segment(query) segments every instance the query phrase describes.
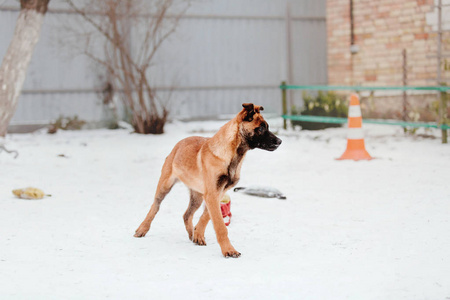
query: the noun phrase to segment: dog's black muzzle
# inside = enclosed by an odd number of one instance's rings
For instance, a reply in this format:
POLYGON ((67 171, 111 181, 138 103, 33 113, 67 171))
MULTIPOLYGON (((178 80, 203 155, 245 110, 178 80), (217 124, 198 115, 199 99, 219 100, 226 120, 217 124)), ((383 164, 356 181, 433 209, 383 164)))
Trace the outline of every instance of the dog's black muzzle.
POLYGON ((254 143, 254 148, 258 148, 269 151, 273 151, 277 149, 282 142, 282 140, 275 136, 272 132, 268 131, 266 131, 262 136, 256 137, 255 136, 254 143))
POLYGON ((266 144, 264 148, 262 146, 262 149, 269 151, 273 151, 277 149, 280 145, 282 142, 282 140, 275 136, 273 133, 269 132, 270 137, 269 141, 270 142, 266 144))

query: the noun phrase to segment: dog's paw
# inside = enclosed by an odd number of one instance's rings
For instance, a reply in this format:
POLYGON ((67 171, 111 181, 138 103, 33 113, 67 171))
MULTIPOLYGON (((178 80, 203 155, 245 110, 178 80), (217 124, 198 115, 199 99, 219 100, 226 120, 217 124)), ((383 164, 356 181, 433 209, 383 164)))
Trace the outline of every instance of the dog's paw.
POLYGON ((237 258, 241 256, 241 253, 235 250, 235 249, 230 243, 226 243, 221 245, 221 250, 224 257, 229 258, 227 257, 237 258))
POLYGON ((224 251, 223 252, 224 257, 229 258, 227 257, 237 258, 241 256, 241 253, 233 249, 234 250, 224 251))
POLYGON ((134 237, 136 237, 141 238, 139 237, 144 237, 149 230, 149 228, 140 226, 135 232, 134 237))
POLYGON ((194 234, 192 240, 195 244, 202 246, 206 246, 206 244, 205 237, 203 235, 199 235, 199 234, 194 232, 194 234))

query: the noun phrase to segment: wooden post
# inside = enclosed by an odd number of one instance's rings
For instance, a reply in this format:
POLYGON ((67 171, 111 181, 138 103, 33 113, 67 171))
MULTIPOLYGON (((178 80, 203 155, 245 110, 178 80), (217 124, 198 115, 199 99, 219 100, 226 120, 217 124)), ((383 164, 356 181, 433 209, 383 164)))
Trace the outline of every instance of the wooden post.
MULTIPOLYGON (((440 112, 439 110, 440 116, 440 125, 446 125, 447 123, 447 92, 445 91, 441 91, 440 94, 440 112)), ((444 129, 441 129, 441 140, 443 144, 449 143, 448 142, 448 134, 447 129, 442 128, 444 129)))
MULTIPOLYGON (((437 84, 442 87, 442 73, 441 69, 442 55, 442 0, 439 0, 437 8, 438 10, 438 32, 437 39, 438 37, 437 46, 437 84)), ((439 124, 446 124, 446 92, 442 91, 440 93, 439 117, 439 124)), ((441 139, 442 143, 447 143, 447 129, 441 129, 441 139)))
MULTIPOLYGON (((407 53, 406 49, 403 49, 402 55, 403 57, 403 86, 407 86, 407 53)), ((407 109, 408 105, 407 100, 407 94, 405 89, 403 92, 403 111, 402 113, 403 121, 407 121, 407 109)))
MULTIPOLYGON (((406 49, 403 49, 402 53, 403 61, 403 86, 407 86, 407 53, 406 49)), ((407 112, 408 103, 407 100, 407 93, 405 89, 403 92, 403 103, 402 120, 406 122, 408 117, 407 112)), ((405 133, 407 132, 407 128, 405 127, 403 127, 405 133)))
MULTIPOLYGON (((282 113, 283 115, 287 115, 287 90, 284 88, 281 88, 282 96, 282 113)), ((284 117, 283 119, 283 128, 286 129, 287 129, 287 121, 284 117)), ((282 87, 285 86, 286 86, 286 81, 283 81, 281 84, 282 87)))

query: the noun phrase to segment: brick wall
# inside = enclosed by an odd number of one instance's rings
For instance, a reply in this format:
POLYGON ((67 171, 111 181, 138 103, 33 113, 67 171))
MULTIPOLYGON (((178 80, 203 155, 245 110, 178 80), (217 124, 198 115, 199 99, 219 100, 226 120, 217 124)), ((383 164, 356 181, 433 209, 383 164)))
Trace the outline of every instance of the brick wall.
MULTIPOLYGON (((405 48, 407 52, 407 85, 426 86, 437 84, 437 11, 434 0, 353 0, 354 32, 355 45, 360 49, 356 54, 351 54, 350 0, 327 0, 328 65, 328 84, 335 85, 390 86, 403 84, 403 63, 402 52, 405 48)), ((402 96, 398 91, 389 93, 375 93, 375 98, 362 98, 361 106, 365 117, 402 118, 402 96)), ((434 121, 438 118, 434 108, 438 95, 435 91, 427 94, 408 93, 408 105, 409 120, 434 121)), ((448 54, 450 50, 450 32, 443 33, 443 54, 448 54)), ((445 30, 450 30, 448 22, 450 18, 450 8, 444 8, 443 13, 443 22, 445 30)), ((443 81, 449 83, 450 72, 443 70, 443 81)), ((449 0, 443 0, 444 4, 448 4, 449 0)))
MULTIPOLYGON (((436 85, 437 64, 436 58, 432 57, 437 52, 437 34, 433 31, 433 27, 428 16, 435 11, 433 0, 354 0, 353 4, 355 44, 359 47, 359 52, 351 55, 350 48, 350 0, 327 0, 328 61, 329 84, 364 85, 402 85, 402 50, 407 49, 408 65, 408 85, 436 85)), ((444 47, 448 48, 450 35, 446 34, 444 38, 444 47)))

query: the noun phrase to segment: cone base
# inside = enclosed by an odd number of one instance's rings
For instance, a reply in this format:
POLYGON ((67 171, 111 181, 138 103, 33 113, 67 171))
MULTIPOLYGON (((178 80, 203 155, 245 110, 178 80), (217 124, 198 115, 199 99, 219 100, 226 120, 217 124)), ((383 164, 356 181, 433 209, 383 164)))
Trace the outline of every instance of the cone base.
POLYGON ((354 161, 363 160, 369 160, 373 159, 366 150, 353 150, 349 151, 345 151, 343 155, 339 158, 336 159, 338 160, 356 160, 354 161))
POLYGON ((341 157, 336 160, 356 160, 354 161, 363 160, 369 160, 373 159, 370 155, 366 150, 365 148, 364 139, 356 140, 354 140, 348 139, 347 148, 346 150, 341 157))

